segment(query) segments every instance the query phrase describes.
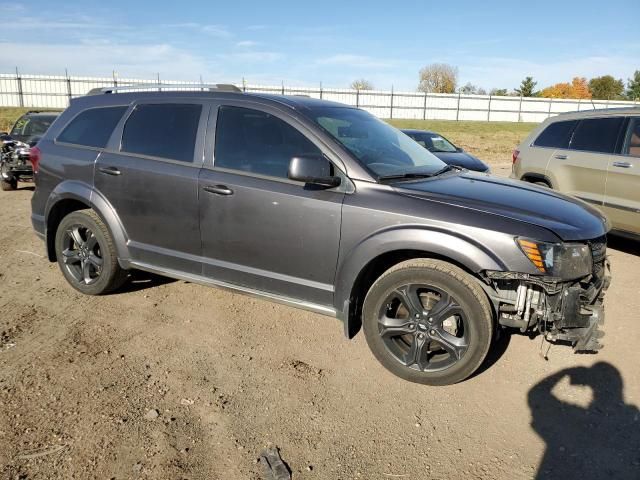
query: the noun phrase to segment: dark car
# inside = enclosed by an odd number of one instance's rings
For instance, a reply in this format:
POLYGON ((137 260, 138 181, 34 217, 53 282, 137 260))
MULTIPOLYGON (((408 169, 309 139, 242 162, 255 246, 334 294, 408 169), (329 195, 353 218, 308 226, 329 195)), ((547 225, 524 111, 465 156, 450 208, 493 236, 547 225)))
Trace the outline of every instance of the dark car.
POLYGON ((403 129, 401 131, 413 139, 419 144, 447 164, 461 167, 470 170, 481 172, 489 172, 490 167, 481 160, 458 147, 441 135, 431 131, 412 129, 403 129))
MULTIPOLYGON (((32 151, 36 169, 36 189, 32 198, 32 224, 46 244, 49 261, 57 261, 66 280, 80 292, 92 295, 109 293, 124 283, 130 269, 139 269, 202 284, 227 288, 341 319, 348 338, 362 328, 373 353, 387 369, 406 380, 436 385, 461 381, 473 373, 484 360, 499 328, 512 327, 524 332, 541 334, 549 341, 573 345, 576 351, 597 351, 603 312, 602 302, 609 279, 605 254, 608 223, 596 210, 582 202, 544 188, 450 167, 399 131, 362 110, 312 98, 247 94, 224 86, 200 91, 170 91, 177 85, 169 85, 160 92, 143 90, 124 93, 120 86, 75 99, 32 151)), ((226 318, 242 329, 243 318, 226 318)))
POLYGON ((47 112, 38 112, 32 111, 24 114, 16 121, 9 134, 4 132, 0 134, 0 187, 3 191, 16 190, 19 181, 30 181, 33 177, 33 171, 30 159, 29 148, 37 143, 42 136, 57 117, 59 113, 47 112))
POLYGON ((38 140, 42 137, 49 127, 58 116, 59 112, 52 112, 30 111, 21 116, 16 122, 9 133, 10 137, 20 142, 28 144, 32 146, 36 144, 38 140))

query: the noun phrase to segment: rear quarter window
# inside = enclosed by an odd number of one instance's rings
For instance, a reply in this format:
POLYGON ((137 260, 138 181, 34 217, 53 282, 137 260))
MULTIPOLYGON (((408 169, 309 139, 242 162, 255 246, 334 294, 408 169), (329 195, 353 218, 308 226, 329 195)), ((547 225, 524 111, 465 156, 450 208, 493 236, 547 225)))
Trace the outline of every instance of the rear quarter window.
POLYGON ((115 127, 128 107, 124 106, 118 106, 116 107, 111 107, 91 108, 77 115, 63 130, 56 140, 60 142, 91 147, 101 148, 105 147, 115 127))
POLYGON ((129 153, 157 157, 186 162, 192 162, 197 138, 197 132, 202 109, 202 105, 190 104, 141 104, 136 106, 126 122, 122 138, 121 151, 129 153))
POLYGON ((570 120, 568 121, 560 121, 554 122, 547 126, 536 139, 532 145, 540 147, 560 148, 564 149, 568 148, 571 135, 572 132, 578 122, 577 120, 570 120))

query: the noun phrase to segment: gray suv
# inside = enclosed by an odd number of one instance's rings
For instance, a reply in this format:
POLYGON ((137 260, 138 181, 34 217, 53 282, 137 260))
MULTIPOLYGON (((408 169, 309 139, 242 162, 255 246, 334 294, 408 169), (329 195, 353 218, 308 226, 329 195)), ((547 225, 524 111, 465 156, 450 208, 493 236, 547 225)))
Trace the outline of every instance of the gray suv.
POLYGON ((448 166, 404 134, 362 110, 312 98, 246 94, 226 86, 207 87, 199 91, 177 91, 170 85, 162 91, 110 89, 75 99, 31 152, 37 174, 31 219, 38 235, 45 241, 49 260, 58 262, 65 279, 80 292, 91 295, 104 294, 121 286, 132 268, 213 286, 224 287, 341 319, 349 339, 362 328, 372 352, 388 370, 409 381, 435 385, 449 384, 468 378, 483 362, 500 327, 510 327, 585 351, 600 349, 603 296, 609 282, 606 254, 607 220, 588 204, 541 187, 448 166))

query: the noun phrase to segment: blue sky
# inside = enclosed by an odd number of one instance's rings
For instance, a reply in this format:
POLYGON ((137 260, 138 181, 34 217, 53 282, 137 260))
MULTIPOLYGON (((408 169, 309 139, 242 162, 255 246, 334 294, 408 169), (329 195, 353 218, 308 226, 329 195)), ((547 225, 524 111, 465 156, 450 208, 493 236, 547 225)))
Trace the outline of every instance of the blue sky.
POLYGON ((114 69, 122 77, 149 78, 159 73, 162 79, 198 80, 201 75, 208 82, 240 82, 243 77, 250 83, 301 85, 316 85, 321 82, 327 87, 345 87, 353 80, 364 76, 380 89, 416 90, 420 66, 441 61, 458 67, 460 84, 468 82, 486 88, 515 88, 524 76, 533 75, 541 87, 577 76, 591 77, 608 73, 625 80, 640 68, 640 0, 580 1, 485 2, 461 0, 454 2, 404 1, 400 2, 298 1, 161 1, 141 0, 97 2, 67 0, 63 2, 42 1, 0 2, 4 25, 0 30, 0 47, 4 59, 0 72, 7 73, 17 66, 26 73, 57 74, 90 75, 109 76, 114 69))

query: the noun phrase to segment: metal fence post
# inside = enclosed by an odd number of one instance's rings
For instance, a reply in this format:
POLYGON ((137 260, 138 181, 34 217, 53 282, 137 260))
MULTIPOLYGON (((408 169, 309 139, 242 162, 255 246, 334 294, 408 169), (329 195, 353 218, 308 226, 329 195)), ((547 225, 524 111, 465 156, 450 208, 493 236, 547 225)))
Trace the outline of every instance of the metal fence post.
POLYGON ((117 87, 118 85, 117 79, 117 75, 114 69, 112 72, 112 75, 114 87, 117 87))
POLYGON ((65 73, 67 89, 67 93, 69 104, 70 104, 72 97, 71 79, 70 78, 68 74, 68 70, 66 69, 65 68, 65 73))
POLYGON ((358 87, 356 90, 356 107, 359 108, 359 97, 360 91, 358 87))
POLYGON ((284 83, 282 80, 281 87, 281 95, 285 96, 285 90, 284 83))
POLYGON ((552 105, 553 98, 550 98, 549 100, 548 117, 546 118, 550 118, 551 115, 552 105))
POLYGON ((426 120, 427 102, 427 92, 424 92, 424 96, 423 111, 423 120, 426 120))
POLYGON ((518 112, 518 122, 522 122, 522 107, 523 97, 524 96, 520 95, 519 105, 518 112))
POLYGON ((461 96, 461 92, 459 89, 458 96, 456 114, 456 121, 459 121, 460 106, 461 96))
POLYGON ((320 99, 323 99, 323 86, 321 81, 320 84, 320 88, 319 93, 320 99))
POLYGON ((492 97, 493 96, 489 95, 488 109, 487 114, 487 120, 488 122, 490 121, 491 107, 492 97))
POLYGON ((394 101, 393 103, 394 97, 394 89, 393 84, 391 90, 390 109, 390 119, 393 119, 393 113, 394 101))
POLYGON ((24 96, 22 82, 22 77, 21 79, 17 66, 16 69, 16 78, 18 90, 19 104, 20 107, 24 107, 24 96))

